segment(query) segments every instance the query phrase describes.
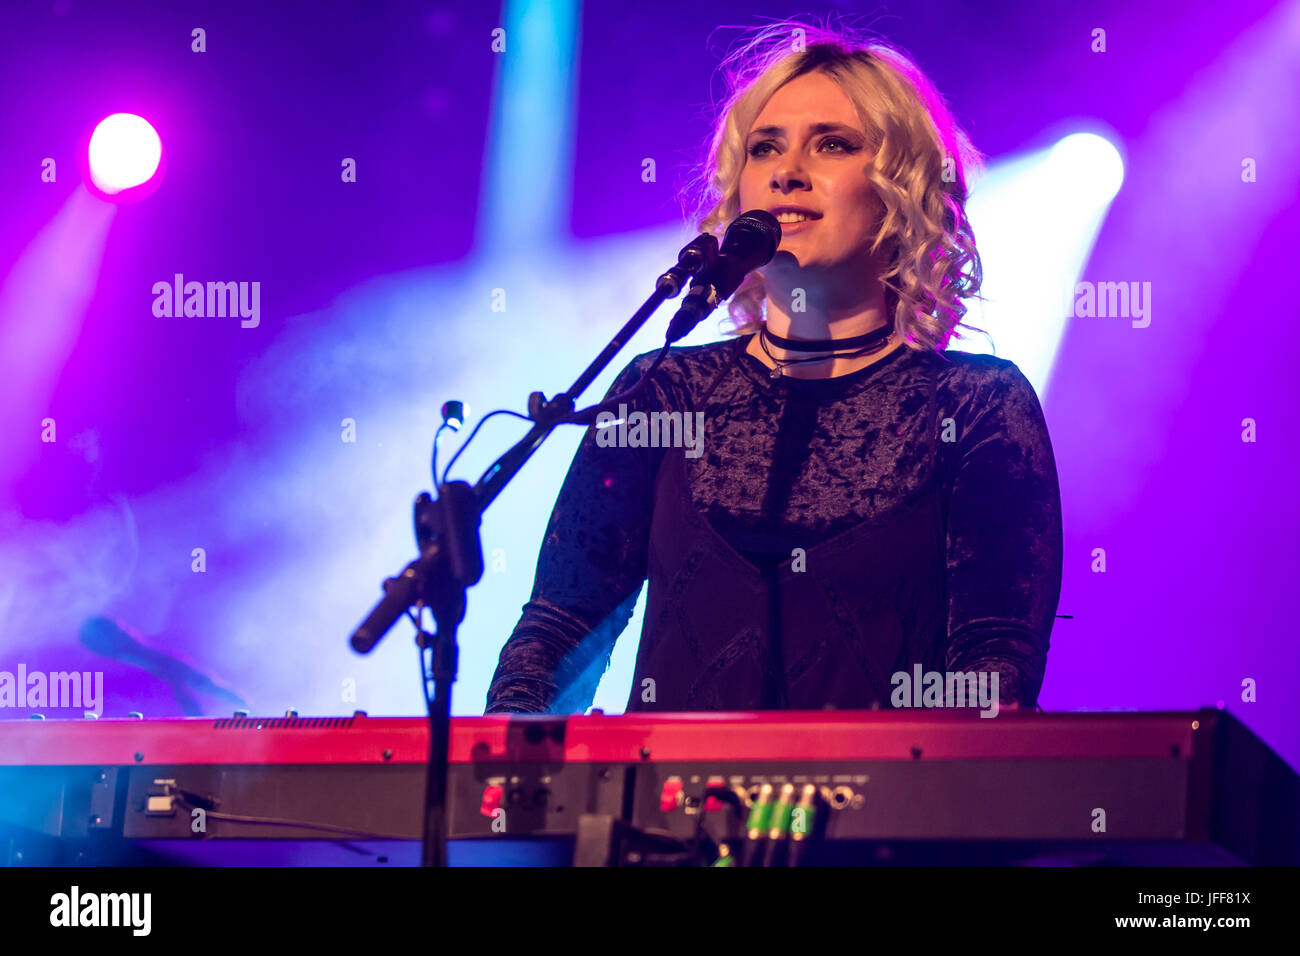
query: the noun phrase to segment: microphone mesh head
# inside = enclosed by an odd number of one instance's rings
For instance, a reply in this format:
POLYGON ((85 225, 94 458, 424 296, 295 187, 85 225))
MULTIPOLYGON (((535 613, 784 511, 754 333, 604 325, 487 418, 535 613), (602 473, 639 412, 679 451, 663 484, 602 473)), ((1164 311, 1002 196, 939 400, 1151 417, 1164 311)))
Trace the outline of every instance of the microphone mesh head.
POLYGON ((753 209, 745 212, 738 216, 727 229, 721 248, 722 254, 739 255, 745 258, 754 257, 754 263, 748 269, 757 268, 767 263, 774 257, 781 238, 781 227, 775 216, 763 209, 753 209))

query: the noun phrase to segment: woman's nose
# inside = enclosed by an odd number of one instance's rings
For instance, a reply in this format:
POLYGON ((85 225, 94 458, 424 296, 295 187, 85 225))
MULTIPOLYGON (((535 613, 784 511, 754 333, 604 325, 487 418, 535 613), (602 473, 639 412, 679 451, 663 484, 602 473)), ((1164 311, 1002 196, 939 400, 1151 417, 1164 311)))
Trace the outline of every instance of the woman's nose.
POLYGON ((807 188, 807 180, 801 166, 796 160, 787 159, 783 157, 782 163, 775 168, 772 187, 785 191, 807 188))

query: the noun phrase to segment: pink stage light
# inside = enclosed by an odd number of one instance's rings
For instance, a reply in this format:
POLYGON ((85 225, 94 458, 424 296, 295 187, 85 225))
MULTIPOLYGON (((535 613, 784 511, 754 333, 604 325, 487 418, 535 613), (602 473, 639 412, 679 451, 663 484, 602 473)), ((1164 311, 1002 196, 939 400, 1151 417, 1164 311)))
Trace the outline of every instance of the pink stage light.
POLYGON ((91 134, 86 150, 86 183, 99 197, 116 202, 130 201, 151 193, 160 180, 163 155, 162 141, 151 124, 140 116, 128 113, 115 113, 102 120, 91 134))

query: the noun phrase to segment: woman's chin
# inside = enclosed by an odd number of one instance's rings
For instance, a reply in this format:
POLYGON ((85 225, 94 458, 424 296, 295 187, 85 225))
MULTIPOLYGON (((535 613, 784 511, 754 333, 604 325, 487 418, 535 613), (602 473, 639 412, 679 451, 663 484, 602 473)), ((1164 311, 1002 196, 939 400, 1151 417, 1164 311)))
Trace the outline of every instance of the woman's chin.
POLYGON ((838 270, 852 267, 844 261, 832 261, 814 252, 780 248, 772 260, 764 269, 764 275, 800 277, 806 283, 811 275, 826 277, 838 270))
POLYGON ((805 268, 805 261, 806 256, 802 256, 787 248, 783 244, 769 263, 762 270, 764 275, 777 275, 788 272, 793 273, 805 268))

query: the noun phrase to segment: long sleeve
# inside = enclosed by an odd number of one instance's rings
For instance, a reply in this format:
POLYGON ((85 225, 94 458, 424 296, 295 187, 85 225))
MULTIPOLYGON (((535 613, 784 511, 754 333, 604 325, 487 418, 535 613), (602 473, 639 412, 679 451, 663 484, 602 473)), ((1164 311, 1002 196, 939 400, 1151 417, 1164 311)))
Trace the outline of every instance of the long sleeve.
POLYGON ((1059 600, 1062 566, 1062 539, 1060 493, 1054 457, 1042 410, 1031 385, 1015 365, 1004 363, 982 402, 977 397, 960 436, 948 512, 947 553, 949 621, 948 670, 998 672, 1000 700, 1031 708, 1036 703, 1045 670, 1050 633, 1059 600))
MULTIPOLYGON (((531 598, 503 649, 487 697, 485 713, 526 712, 582 713, 589 707, 619 635, 625 629, 647 575, 647 548, 653 508, 653 480, 663 449, 599 445, 596 425, 589 426, 572 462, 553 509, 539 553, 531 598)), ((629 410, 653 411, 665 405, 663 378, 670 356, 629 404, 629 410)), ((636 357, 617 377, 606 397, 631 387, 653 360, 652 352, 636 357)))

